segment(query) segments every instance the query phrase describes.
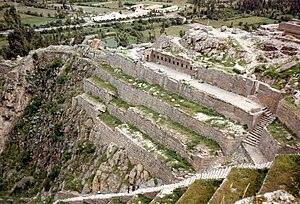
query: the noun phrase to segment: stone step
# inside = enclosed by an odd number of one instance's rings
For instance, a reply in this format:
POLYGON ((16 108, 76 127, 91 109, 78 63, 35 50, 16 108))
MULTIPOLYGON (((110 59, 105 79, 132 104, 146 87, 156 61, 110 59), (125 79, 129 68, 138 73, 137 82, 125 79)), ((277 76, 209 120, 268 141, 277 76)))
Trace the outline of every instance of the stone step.
POLYGON ((259 142, 257 139, 249 137, 249 139, 248 137, 245 141, 249 142, 253 144, 258 144, 259 142))
POLYGON ((258 143, 256 142, 251 141, 247 140, 245 140, 242 142, 251 146, 256 147, 258 146, 258 143))
POLYGON ((259 140, 260 138, 260 136, 251 134, 247 137, 249 138, 256 139, 254 140, 259 140))
POLYGON ((255 136, 259 138, 261 137, 261 132, 250 132, 249 136, 250 135, 251 135, 255 136))
POLYGON ((260 137, 262 132, 263 131, 253 131, 248 134, 253 135, 254 135, 258 137, 260 137))

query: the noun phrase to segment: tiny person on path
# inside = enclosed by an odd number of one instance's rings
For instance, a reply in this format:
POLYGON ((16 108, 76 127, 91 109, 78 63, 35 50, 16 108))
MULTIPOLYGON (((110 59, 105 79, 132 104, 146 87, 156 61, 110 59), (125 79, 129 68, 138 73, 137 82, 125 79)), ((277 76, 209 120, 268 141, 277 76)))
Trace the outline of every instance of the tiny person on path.
POLYGON ((128 184, 128 188, 127 189, 129 194, 130 190, 130 184, 128 184))

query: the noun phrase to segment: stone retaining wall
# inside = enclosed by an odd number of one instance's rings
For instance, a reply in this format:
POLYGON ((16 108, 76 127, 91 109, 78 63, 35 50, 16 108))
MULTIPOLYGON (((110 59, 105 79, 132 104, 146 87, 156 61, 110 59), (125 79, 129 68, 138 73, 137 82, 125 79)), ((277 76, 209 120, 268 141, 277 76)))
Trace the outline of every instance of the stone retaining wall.
POLYGON ((82 98, 83 97, 79 95, 72 99, 73 100, 72 102, 72 106, 77 105, 81 106, 87 113, 88 115, 94 119, 97 118, 100 113, 105 112, 106 107, 104 106, 106 105, 102 105, 100 110, 95 110, 95 107, 87 101, 86 100, 82 98))
POLYGON ((268 108, 271 112, 275 113, 278 105, 278 102, 284 97, 284 93, 278 90, 271 88, 268 84, 249 78, 244 77, 241 75, 237 75, 226 73, 225 71, 213 68, 207 68, 209 69, 202 68, 198 68, 197 78, 202 80, 205 82, 218 87, 227 91, 229 91, 245 97, 253 96, 257 98, 260 103, 268 108))
POLYGON ((280 148, 280 146, 278 142, 274 140, 272 136, 269 132, 265 126, 262 131, 261 138, 260 136, 259 146, 258 146, 261 151, 268 161, 273 161, 278 153, 280 148))
POLYGON ((300 116, 298 115, 292 110, 291 105, 287 104, 289 103, 283 99, 279 103, 279 105, 276 113, 279 120, 283 123, 294 133, 300 138, 300 116))
MULTIPOLYGON (((139 114, 132 108, 127 109, 118 107, 114 104, 110 103, 109 105, 107 102, 107 111, 112 115, 118 118, 123 122, 136 126, 140 130, 146 134, 150 136, 156 141, 162 144, 168 148, 173 150, 180 154, 180 155, 188 160, 188 162, 192 164, 193 168, 197 170, 205 168, 209 166, 210 162, 213 162, 214 157, 207 157, 203 158, 188 152, 186 149, 187 148, 182 142, 175 138, 167 132, 163 130, 153 122, 149 119, 143 117, 139 114)), ((85 91, 92 93, 92 95, 99 97, 103 100, 107 97, 105 93, 105 89, 102 89, 94 84, 87 81, 88 86, 85 86, 85 91)))
POLYGON ((233 105, 202 92, 186 84, 182 81, 180 81, 170 78, 163 73, 153 70, 149 68, 143 63, 139 61, 134 61, 123 56, 115 54, 108 53, 107 61, 112 67, 119 68, 125 73, 136 78, 147 81, 148 83, 155 84, 159 85, 165 89, 176 93, 194 102, 209 108, 213 109, 222 114, 234 120, 249 125, 247 126, 251 129, 256 122, 256 118, 258 117, 260 113, 248 113, 241 109, 233 105))
POLYGON ((283 99, 284 93, 275 89, 271 88, 268 84, 249 78, 245 77, 241 75, 231 74, 219 69, 211 68, 206 69, 202 67, 192 65, 188 60, 184 59, 179 59, 173 56, 153 50, 151 54, 146 54, 149 56, 148 60, 165 65, 174 69, 181 72, 186 73, 197 78, 202 80, 206 83, 216 86, 227 91, 229 91, 245 97, 252 96, 250 95, 256 96, 260 103, 266 106, 271 112, 275 113, 278 105, 279 100, 283 99), (173 61, 175 62, 173 65, 173 61))
POLYGON ((106 144, 115 143, 117 146, 125 148, 127 150, 129 159, 135 163, 142 163, 145 168, 148 171, 153 175, 160 179, 165 183, 170 184, 168 183, 172 183, 177 180, 172 173, 171 169, 167 167, 161 162, 157 159, 152 156, 147 150, 141 147, 137 144, 130 138, 118 128, 112 129, 105 124, 101 120, 97 119, 96 122, 95 132, 96 138, 100 143, 106 144))
POLYGON ((105 104, 108 104, 113 98, 113 97, 115 94, 107 90, 95 85, 92 81, 86 79, 85 81, 84 79, 84 83, 83 87, 85 91, 92 94, 93 95, 101 98, 105 104))
POLYGON ((219 144, 223 151, 225 155, 233 153, 240 143, 242 138, 236 139, 230 139, 220 131, 207 124, 192 117, 186 113, 177 108, 172 106, 167 103, 162 101, 158 98, 151 95, 141 90, 133 88, 125 83, 117 79, 112 76, 106 71, 102 69, 95 69, 95 75, 104 80, 107 81, 118 89, 118 94, 121 99, 131 104, 136 105, 142 105, 148 107, 153 110, 163 115, 167 116, 172 120, 177 122, 194 131, 199 134, 203 135, 215 141, 219 144))

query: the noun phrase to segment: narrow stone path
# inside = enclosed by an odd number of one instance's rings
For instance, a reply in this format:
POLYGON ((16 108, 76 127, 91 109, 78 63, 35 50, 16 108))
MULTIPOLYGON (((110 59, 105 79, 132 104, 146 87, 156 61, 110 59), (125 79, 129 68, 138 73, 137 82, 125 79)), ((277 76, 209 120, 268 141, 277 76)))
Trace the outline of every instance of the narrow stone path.
POLYGON ((177 188, 180 188, 187 187, 192 184, 195 180, 200 179, 225 179, 230 172, 233 167, 240 168, 244 168, 257 169, 270 168, 272 162, 268 162, 263 164, 255 165, 248 163, 241 164, 234 166, 230 166, 222 168, 215 168, 206 170, 200 173, 194 175, 189 178, 186 179, 177 183, 165 185, 154 187, 149 188, 139 189, 133 192, 127 193, 118 193, 104 194, 88 195, 75 197, 62 200, 58 200, 53 203, 56 204, 61 201, 66 202, 82 202, 85 200, 100 200, 116 198, 126 196, 128 197, 136 195, 154 192, 158 192, 163 190, 165 189, 169 190, 173 190, 177 188))

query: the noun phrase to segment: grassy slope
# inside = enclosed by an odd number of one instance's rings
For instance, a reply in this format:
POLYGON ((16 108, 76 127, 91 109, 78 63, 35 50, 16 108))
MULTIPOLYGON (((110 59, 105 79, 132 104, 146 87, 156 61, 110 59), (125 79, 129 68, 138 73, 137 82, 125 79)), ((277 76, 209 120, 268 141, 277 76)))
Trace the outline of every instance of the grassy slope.
POLYGON ((278 119, 275 119, 271 124, 267 126, 267 128, 271 134, 273 138, 279 142, 280 144, 284 146, 289 145, 295 147, 300 144, 300 141, 298 137, 292 133, 292 131, 288 129, 288 128, 285 124, 281 123, 278 119), (293 138, 291 140, 287 140, 287 137, 290 136, 293 138))
POLYGON ((300 156, 298 155, 279 155, 275 160, 267 176, 263 186, 260 193, 262 193, 271 192, 279 189, 283 189, 293 194, 294 196, 299 197, 300 175, 300 156))
POLYGON ((260 188, 264 178, 266 174, 266 170, 246 169, 233 169, 229 174, 225 182, 219 190, 215 195, 210 203, 212 204, 229 203, 233 203, 243 198, 244 193, 246 193, 244 197, 248 197, 253 196, 258 192, 260 188))
POLYGON ((212 196, 217 189, 221 183, 221 180, 197 180, 191 185, 185 193, 180 199, 177 203, 178 204, 206 204, 212 196))

